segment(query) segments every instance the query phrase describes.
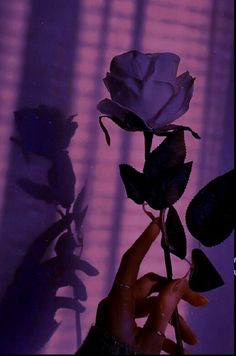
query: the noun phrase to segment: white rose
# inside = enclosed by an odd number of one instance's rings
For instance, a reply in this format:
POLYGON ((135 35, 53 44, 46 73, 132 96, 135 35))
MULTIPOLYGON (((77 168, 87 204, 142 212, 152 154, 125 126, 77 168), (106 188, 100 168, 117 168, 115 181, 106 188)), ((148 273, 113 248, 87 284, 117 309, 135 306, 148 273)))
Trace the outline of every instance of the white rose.
POLYGON ((110 71, 103 80, 111 96, 111 100, 107 98, 101 101, 97 106, 98 110, 102 113, 108 116, 119 125, 127 130, 148 130, 157 131, 169 124, 181 116, 188 110, 193 91, 194 78, 186 72, 177 77, 177 71, 180 59, 177 55, 170 53, 164 53, 144 54, 135 50, 113 57, 110 67, 110 71))

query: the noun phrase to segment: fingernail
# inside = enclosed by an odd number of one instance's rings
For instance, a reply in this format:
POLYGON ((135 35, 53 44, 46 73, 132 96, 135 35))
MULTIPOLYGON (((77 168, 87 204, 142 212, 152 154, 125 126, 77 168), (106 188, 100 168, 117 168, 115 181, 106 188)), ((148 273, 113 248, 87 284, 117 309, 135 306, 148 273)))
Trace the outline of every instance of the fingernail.
POLYGON ((188 340, 188 341, 190 345, 194 345, 198 343, 198 340, 195 335, 192 335, 190 340, 188 340))
POLYGON ((203 305, 207 305, 209 303, 209 299, 206 297, 202 295, 199 296, 199 300, 202 306, 203 305))
POLYGON ((158 225, 154 222, 153 221, 149 224, 148 228, 150 229, 151 235, 153 240, 155 240, 158 235, 160 231, 160 229, 158 225))
POLYGON ((187 287, 187 283, 188 283, 186 278, 180 278, 182 279, 178 279, 174 282, 172 287, 171 290, 172 293, 178 293, 182 291, 183 289, 187 287))

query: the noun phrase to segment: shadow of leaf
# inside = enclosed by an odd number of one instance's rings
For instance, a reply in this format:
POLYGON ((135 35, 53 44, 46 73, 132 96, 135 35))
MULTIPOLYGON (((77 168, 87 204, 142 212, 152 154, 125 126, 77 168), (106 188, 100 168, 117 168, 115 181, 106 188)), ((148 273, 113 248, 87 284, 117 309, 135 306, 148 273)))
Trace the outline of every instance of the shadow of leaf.
POLYGON ((75 274, 75 269, 80 269, 86 272, 90 275, 96 275, 97 270, 84 261, 80 262, 79 258, 74 255, 70 257, 66 254, 54 257, 44 262, 42 260, 48 248, 55 239, 67 229, 71 223, 73 218, 71 213, 53 224, 47 230, 37 237, 27 252, 15 274, 14 279, 7 289, 5 294, 0 304, 0 354, 28 354, 38 352, 51 337, 60 324, 54 318, 57 308, 68 308, 73 309, 80 313, 85 309, 76 299, 85 300, 87 296, 86 289, 83 283, 75 274), (63 285, 66 286, 71 285, 75 286, 77 291, 77 298, 57 297, 56 295, 58 288, 63 285))
POLYGON ((32 197, 38 200, 42 200, 49 204, 54 203, 55 199, 53 194, 49 186, 43 184, 39 184, 34 182, 31 180, 26 178, 22 178, 17 181, 18 186, 25 192, 31 196, 32 197))

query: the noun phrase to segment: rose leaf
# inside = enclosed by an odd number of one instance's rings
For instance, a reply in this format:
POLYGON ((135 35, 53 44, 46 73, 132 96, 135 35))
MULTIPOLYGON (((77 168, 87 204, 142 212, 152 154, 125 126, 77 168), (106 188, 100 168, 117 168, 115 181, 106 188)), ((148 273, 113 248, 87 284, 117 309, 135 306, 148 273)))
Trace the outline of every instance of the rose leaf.
POLYGON ((181 259, 184 259, 186 256, 186 238, 184 229, 179 216, 176 210, 173 206, 170 206, 170 207, 168 211, 166 222, 166 232, 167 232, 169 248, 171 253, 175 255, 181 259))
POLYGON ((211 181, 197 193, 188 206, 186 213, 186 220, 187 226, 191 234, 205 246, 210 247, 217 245, 226 239, 232 231, 234 227, 233 190, 234 192, 234 171, 232 170, 223 175, 219 176, 211 181))
POLYGON ((189 281, 189 285, 191 289, 197 292, 204 292, 223 286, 224 282, 222 278, 208 258, 202 250, 198 249, 194 249, 192 252, 192 265, 190 277, 189 281))
POLYGON ((150 153, 145 162, 144 169, 144 174, 149 177, 153 177, 160 173, 159 172, 164 170, 178 165, 183 163, 185 159, 186 155, 186 151, 184 137, 184 131, 179 131, 172 133, 166 138, 164 140, 159 146, 150 153))
POLYGON ((42 184, 40 184, 36 183, 29 179, 25 178, 22 178, 17 181, 18 187, 19 185, 21 189, 32 197, 38 200, 42 200, 49 204, 55 202, 55 198, 49 186, 42 184))
POLYGON ((143 174, 135 170, 133 167, 126 164, 120 164, 120 174, 125 187, 128 198, 132 199, 136 204, 143 204, 145 200, 145 178, 143 174))
POLYGON ((188 162, 168 169, 163 172, 158 176, 148 181, 147 187, 146 200, 150 207, 154 209, 159 210, 169 207, 175 203, 181 197, 184 192, 188 182, 192 167, 192 162, 188 162))

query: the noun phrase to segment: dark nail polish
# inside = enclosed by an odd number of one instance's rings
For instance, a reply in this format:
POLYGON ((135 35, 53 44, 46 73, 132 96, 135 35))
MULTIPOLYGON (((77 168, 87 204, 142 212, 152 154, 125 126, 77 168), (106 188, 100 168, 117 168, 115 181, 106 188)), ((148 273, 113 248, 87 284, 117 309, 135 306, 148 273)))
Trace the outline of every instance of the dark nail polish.
POLYGON ((201 295, 199 298, 201 303, 201 305, 207 305, 209 303, 209 299, 206 297, 201 295))

